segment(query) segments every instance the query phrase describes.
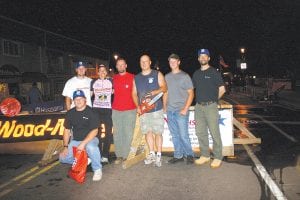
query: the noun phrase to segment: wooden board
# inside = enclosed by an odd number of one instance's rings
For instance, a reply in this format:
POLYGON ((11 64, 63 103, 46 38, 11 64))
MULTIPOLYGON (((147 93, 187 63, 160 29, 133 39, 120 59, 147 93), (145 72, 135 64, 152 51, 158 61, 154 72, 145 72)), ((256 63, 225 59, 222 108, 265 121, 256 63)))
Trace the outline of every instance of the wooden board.
POLYGON ((43 156, 41 162, 40 160, 38 164, 41 166, 44 166, 53 162, 57 160, 58 160, 59 153, 62 151, 63 147, 62 140, 57 140, 55 139, 50 141, 48 146, 43 156))
POLYGON ((144 160, 149 152, 148 147, 146 142, 145 137, 141 132, 140 127, 140 118, 137 114, 136 121, 133 137, 129 154, 127 158, 123 163, 122 165, 123 169, 126 169, 139 162, 140 161, 144 160))
POLYGON ((243 123, 240 123, 237 119, 233 118, 233 125, 237 127, 237 128, 243 132, 243 136, 244 135, 248 138, 234 138, 234 144, 259 144, 261 143, 261 139, 256 137, 246 128, 241 124, 243 123))

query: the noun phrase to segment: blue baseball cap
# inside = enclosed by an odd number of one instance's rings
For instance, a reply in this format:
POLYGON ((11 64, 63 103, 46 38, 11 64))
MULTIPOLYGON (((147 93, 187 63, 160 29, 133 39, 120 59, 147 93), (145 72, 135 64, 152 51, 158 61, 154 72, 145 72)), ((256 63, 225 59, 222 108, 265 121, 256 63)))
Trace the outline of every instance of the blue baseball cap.
POLYGON ((87 62, 81 61, 77 62, 76 61, 75 67, 77 68, 81 66, 87 67, 87 62))
POLYGON ((210 56, 209 50, 207 49, 199 49, 198 52, 198 56, 203 55, 201 54, 205 54, 209 56, 210 56))
POLYGON ((81 90, 77 90, 73 92, 73 100, 78 97, 82 97, 86 98, 84 92, 81 90))

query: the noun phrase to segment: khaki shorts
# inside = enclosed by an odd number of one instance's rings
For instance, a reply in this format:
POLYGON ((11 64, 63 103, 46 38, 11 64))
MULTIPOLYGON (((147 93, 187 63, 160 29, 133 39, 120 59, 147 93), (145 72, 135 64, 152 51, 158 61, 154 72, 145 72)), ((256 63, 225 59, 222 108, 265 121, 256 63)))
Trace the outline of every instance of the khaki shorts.
POLYGON ((164 117, 163 110, 159 110, 159 111, 152 112, 150 113, 146 113, 140 116, 140 125, 142 134, 146 134, 150 132, 154 133, 152 134, 157 134, 161 135, 163 133, 164 129, 164 117))

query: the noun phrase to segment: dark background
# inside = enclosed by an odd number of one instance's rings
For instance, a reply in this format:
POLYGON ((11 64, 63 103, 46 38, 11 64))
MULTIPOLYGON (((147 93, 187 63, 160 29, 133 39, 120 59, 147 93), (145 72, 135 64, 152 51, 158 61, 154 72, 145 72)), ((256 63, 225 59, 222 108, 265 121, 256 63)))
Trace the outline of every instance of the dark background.
POLYGON ((275 0, 230 0, 226 1, 216 0, 203 0, 193 1, 176 0, 128 1, 104 0, 76 1, 49 0, 45 1, 35 0, 0 0, 1 15, 32 25, 110 50, 111 54, 118 53, 127 59, 130 71, 135 73, 139 71, 139 56, 145 52, 151 54, 153 65, 158 63, 163 73, 168 71, 167 56, 173 52, 179 54, 182 59, 182 68, 191 74, 200 65, 197 61, 197 49, 202 48, 208 48, 211 52, 211 64, 218 67, 218 56, 222 55, 226 63, 230 65, 231 71, 236 71, 236 59, 240 57, 239 49, 242 47, 246 48, 246 58, 248 65, 248 72, 263 76, 267 75, 282 76, 287 70, 296 73, 299 66, 299 48, 300 0, 281 1, 275 0))

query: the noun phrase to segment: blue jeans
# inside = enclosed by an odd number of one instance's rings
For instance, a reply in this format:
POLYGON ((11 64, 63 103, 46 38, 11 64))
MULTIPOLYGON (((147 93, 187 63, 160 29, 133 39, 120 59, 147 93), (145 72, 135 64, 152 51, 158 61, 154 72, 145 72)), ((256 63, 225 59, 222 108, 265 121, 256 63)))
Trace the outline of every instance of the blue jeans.
MULTIPOLYGON (((86 146, 85 149, 89 158, 91 159, 91 166, 93 171, 100 169, 102 169, 102 166, 100 161, 101 159, 100 151, 98 145, 99 145, 99 141, 97 137, 96 137, 90 141, 86 146)), ((77 147, 81 142, 82 141, 71 140, 71 141, 68 146, 68 155, 64 158, 60 157, 59 159, 61 163, 72 164, 74 160, 73 151, 73 146, 77 147)))
POLYGON ((210 157, 209 147, 208 128, 209 130, 213 140, 213 150, 214 158, 222 160, 223 156, 222 155, 222 144, 219 126, 219 118, 218 107, 217 103, 212 103, 212 104, 205 106, 204 106, 197 104, 195 106, 195 112, 196 130, 196 134, 198 138, 200 148, 201 152, 201 155, 206 157, 210 157))
POLYGON ((175 151, 174 152, 174 157, 177 158, 181 158, 184 156, 194 156, 189 136, 188 130, 189 116, 189 112, 187 112, 187 115, 182 115, 181 116, 180 111, 168 111, 167 114, 168 126, 171 134, 174 147, 175 151))

